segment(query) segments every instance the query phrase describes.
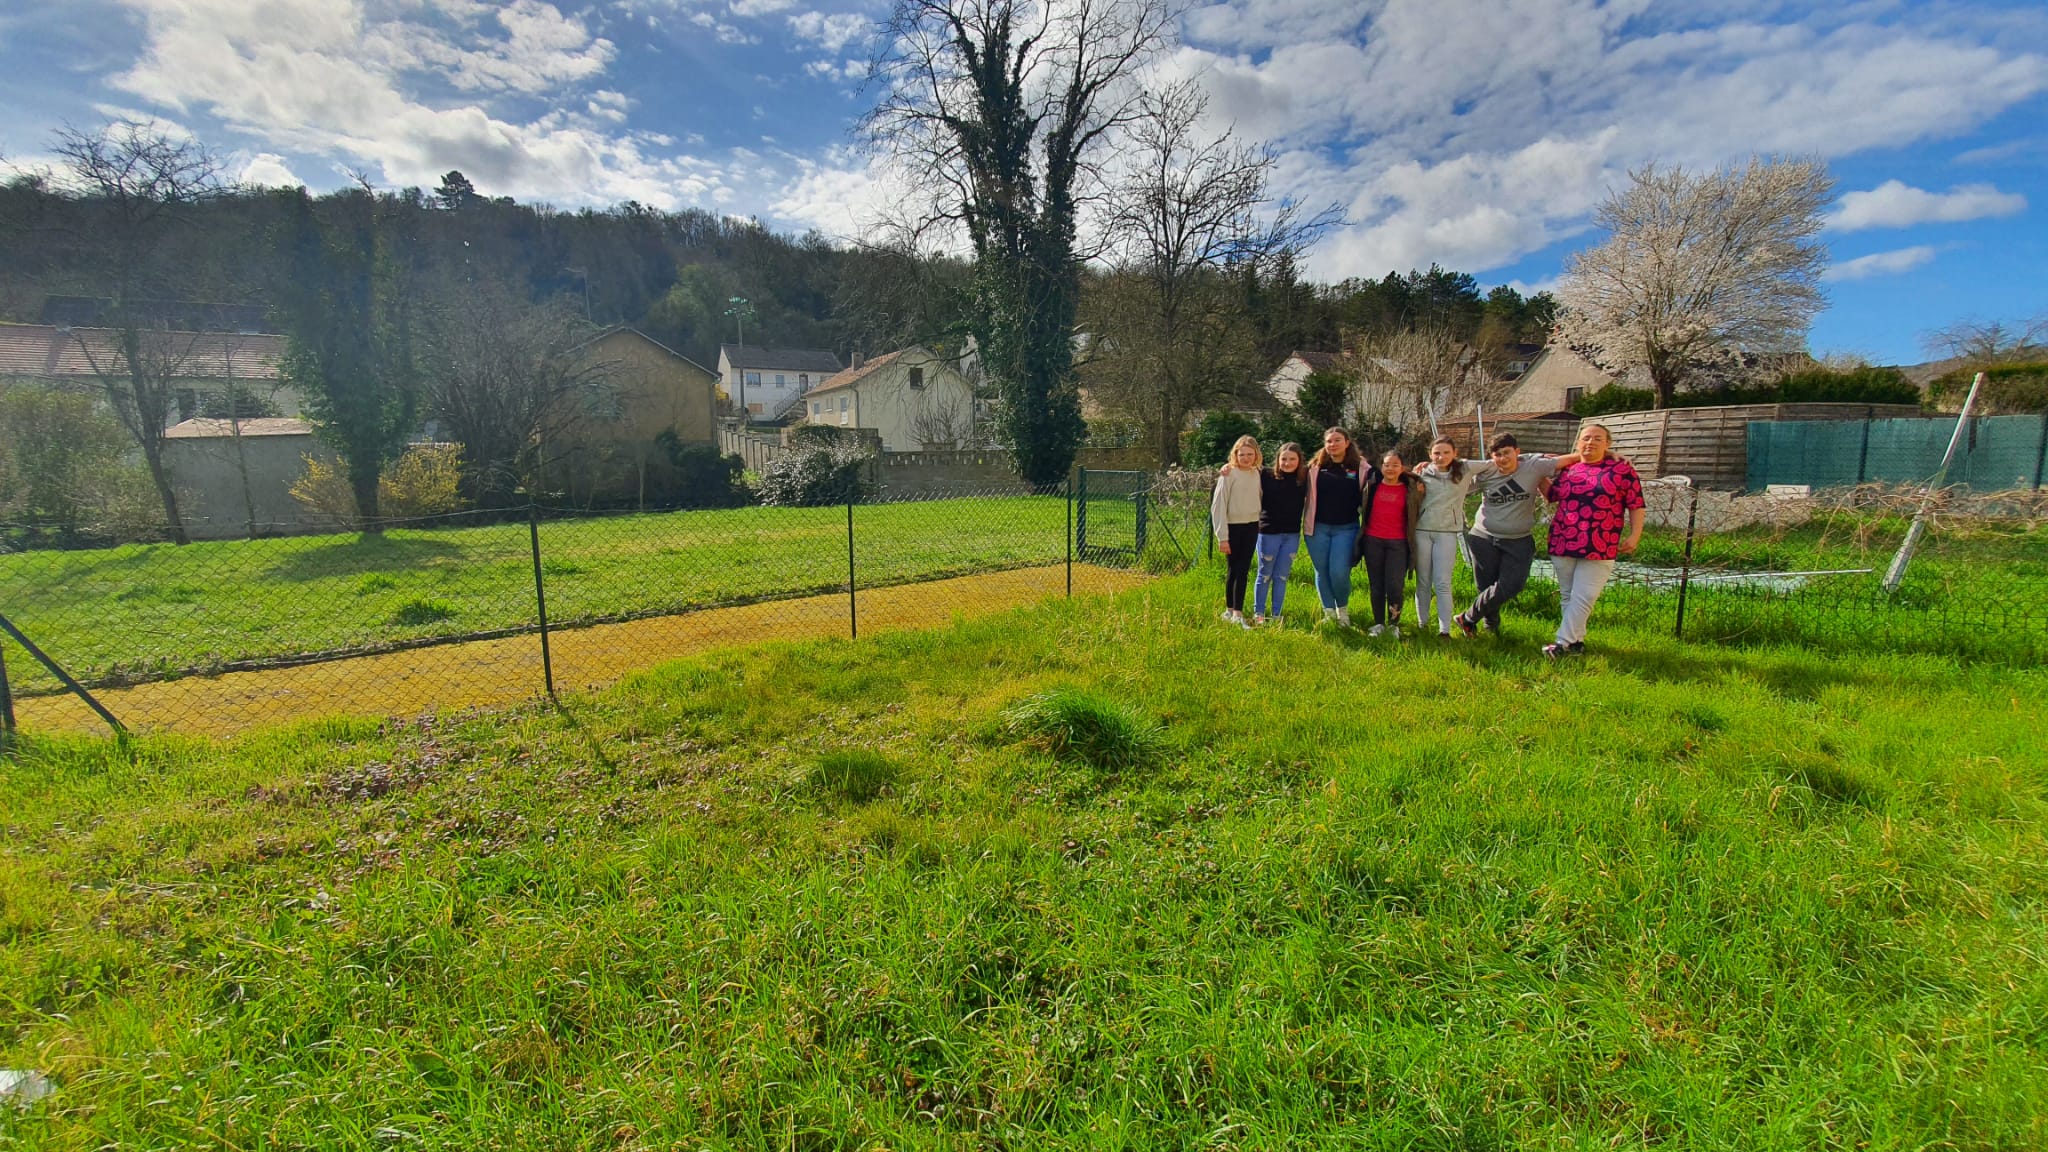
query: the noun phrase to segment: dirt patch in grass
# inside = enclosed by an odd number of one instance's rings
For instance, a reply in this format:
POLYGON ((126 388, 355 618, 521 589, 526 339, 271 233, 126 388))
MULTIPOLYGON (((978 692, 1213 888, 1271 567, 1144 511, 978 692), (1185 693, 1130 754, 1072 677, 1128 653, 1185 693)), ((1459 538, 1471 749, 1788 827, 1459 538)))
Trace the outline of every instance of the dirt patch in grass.
MULTIPOLYGON (((97 695, 122 722, 137 731, 164 730, 218 736, 333 715, 408 716, 437 710, 514 705, 542 695, 542 668, 539 636, 523 635, 461 644, 451 644, 280 669, 195 677, 103 691, 97 695)), ((556 631, 549 638, 557 692, 601 688, 632 672, 706 650, 772 641, 848 635, 848 597, 839 593, 556 631)), ((936 627, 958 616, 975 616, 1031 604, 1066 592, 1066 567, 1046 566, 858 591, 860 633, 936 627)), ((66 695, 17 700, 21 726, 40 731, 104 731, 104 726, 77 698, 66 695)), ((1139 573, 1076 564, 1072 586, 1076 595, 1114 593, 1147 580, 1139 573)))

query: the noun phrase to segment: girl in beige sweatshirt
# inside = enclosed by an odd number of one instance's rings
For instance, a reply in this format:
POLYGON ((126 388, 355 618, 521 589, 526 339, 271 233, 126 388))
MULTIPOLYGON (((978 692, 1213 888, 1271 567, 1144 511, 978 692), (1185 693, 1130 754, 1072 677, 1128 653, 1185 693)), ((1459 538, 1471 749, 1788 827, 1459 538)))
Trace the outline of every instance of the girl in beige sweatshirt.
POLYGON ((1211 525, 1220 550, 1226 558, 1226 607, 1221 619, 1239 627, 1247 627, 1243 609, 1252 566, 1256 558, 1261 502, 1262 451, 1254 438, 1246 434, 1233 445, 1230 460, 1219 473, 1211 503, 1211 525))

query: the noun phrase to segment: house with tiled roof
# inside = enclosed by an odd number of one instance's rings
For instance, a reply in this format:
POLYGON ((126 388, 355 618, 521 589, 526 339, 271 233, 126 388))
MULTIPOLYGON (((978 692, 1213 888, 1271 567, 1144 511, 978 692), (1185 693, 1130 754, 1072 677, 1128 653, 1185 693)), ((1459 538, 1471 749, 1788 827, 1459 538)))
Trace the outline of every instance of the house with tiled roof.
POLYGON ((779 348, 725 343, 720 347, 718 373, 722 389, 733 404, 745 412, 750 423, 775 423, 798 413, 794 406, 804 394, 843 368, 837 356, 827 349, 779 348))
POLYGON ((924 347, 915 345, 869 359, 856 354, 852 366, 828 378, 804 397, 806 423, 826 427, 868 429, 878 434, 884 451, 940 450, 964 447, 971 441, 979 412, 972 387, 953 362, 924 347))
MULTIPOLYGON (((276 334, 163 330, 153 329, 140 333, 146 372, 168 380, 174 392, 174 410, 167 415, 166 427, 221 409, 231 391, 261 399, 265 408, 283 417, 300 415, 300 398, 280 380, 287 338, 276 334)), ((105 379, 125 377, 129 368, 118 329, 0 323, 0 385, 25 384, 99 392, 105 379)))
POLYGON ((1267 379, 1266 388, 1279 403, 1288 404, 1295 403, 1302 385, 1313 372, 1343 370, 1339 353, 1321 351, 1295 350, 1288 355, 1267 379))

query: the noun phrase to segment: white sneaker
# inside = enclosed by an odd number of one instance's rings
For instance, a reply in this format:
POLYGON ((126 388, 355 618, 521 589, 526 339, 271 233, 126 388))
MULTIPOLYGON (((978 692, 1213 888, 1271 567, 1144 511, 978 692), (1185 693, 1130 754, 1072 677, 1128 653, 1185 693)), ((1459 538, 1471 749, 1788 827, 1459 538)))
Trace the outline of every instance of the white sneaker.
POLYGON ((1400 627, 1396 624, 1390 624, 1388 627, 1388 634, 1392 639, 1399 640, 1403 636, 1400 627))
POLYGON ((1386 630, 1384 625, 1375 624, 1367 630, 1367 635, 1374 638, 1381 636, 1386 630))
POLYGON ((1265 615, 1255 613, 1251 622, 1253 627, 1262 627, 1266 625, 1268 619, 1265 615))
POLYGON ((1237 623, 1238 621, 1236 614, 1230 610, 1226 609, 1220 613, 1219 618, 1223 623, 1230 624, 1237 623))
POLYGON ((1337 623, 1345 627, 1350 627, 1352 623, 1346 606, 1335 609, 1335 616, 1337 623))

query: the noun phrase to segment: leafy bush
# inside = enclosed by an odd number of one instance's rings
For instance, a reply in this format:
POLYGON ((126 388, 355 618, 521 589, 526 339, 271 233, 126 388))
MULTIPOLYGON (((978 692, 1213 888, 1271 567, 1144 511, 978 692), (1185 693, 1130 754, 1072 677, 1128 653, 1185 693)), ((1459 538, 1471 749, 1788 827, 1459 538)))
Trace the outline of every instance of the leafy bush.
POLYGON ((1284 443, 1293 442, 1302 445, 1305 455, 1311 455, 1320 444, 1326 425, 1318 424, 1306 417, 1297 406, 1285 405, 1266 416, 1260 423, 1257 434, 1269 465, 1276 459, 1279 447, 1284 443))
MULTIPOLYGON (((1773 383, 1759 386, 1715 388, 1679 392, 1673 396, 1672 407, 1681 408, 1752 404, 1811 403, 1920 404, 1921 393, 1898 368, 1863 366, 1846 369, 1815 368, 1785 375, 1773 383)), ((1614 413, 1652 410, 1656 405, 1652 390, 1612 386, 1581 397, 1570 411, 1584 418, 1614 413)))
POLYGON ((1316 426, 1316 437, 1327 427, 1342 426, 1354 387, 1354 382, 1348 375, 1327 371, 1314 371, 1309 374, 1300 387, 1294 404, 1305 421, 1316 426))
POLYGON ((1183 444, 1184 463, 1190 467, 1215 467, 1227 462, 1232 445, 1243 435, 1257 436, 1261 429, 1248 415, 1228 410, 1214 410, 1205 414, 1195 429, 1188 433, 1183 444))
MULTIPOLYGON (((420 519, 458 511, 464 506, 458 491, 461 459, 460 446, 451 444, 410 445, 399 458, 387 465, 379 479, 379 512, 387 519, 420 519)), ((291 495, 318 519, 343 528, 358 527, 359 518, 352 490, 340 465, 312 456, 305 456, 306 470, 289 490, 291 495)))
MULTIPOLYGON (((1982 369, 1987 379, 1978 399, 1979 410, 1989 414, 2018 414, 2048 411, 2048 362, 2038 363, 1997 365, 1982 369)), ((1943 375, 1930 384, 1928 392, 1930 399, 1952 408, 1959 408, 1967 394, 1977 368, 1960 368, 1943 375)))
POLYGON ((846 802, 864 804, 876 799, 898 776, 898 768, 894 761, 871 750, 854 749, 829 752, 821 755, 805 776, 805 784, 810 791, 846 802))
POLYGON ((828 445, 813 444, 797 448, 772 461, 762 471, 757 492, 762 503, 774 506, 818 506, 857 502, 869 494, 868 466, 872 457, 861 448, 843 443, 828 445))
POLYGON ((379 479, 379 502, 381 515, 396 519, 410 519, 442 515, 459 510, 463 506, 458 491, 461 460, 461 446, 453 444, 421 444, 409 446, 399 457, 386 466, 379 479))
POLYGON ((1159 754, 1163 740, 1158 726, 1140 718, 1114 700, 1079 689, 1059 688, 1026 697, 1004 712, 1001 720, 1010 736, 1062 760, 1077 760, 1100 772, 1115 774, 1144 766, 1159 754))
POLYGON ((128 461, 131 445, 126 432, 87 395, 21 385, 0 388, 0 518, 25 525, 28 537, 49 537, 64 545, 110 540, 130 540, 154 536, 163 523, 163 507, 145 469, 128 461))
POLYGON ((745 461, 737 455, 723 454, 712 444, 682 442, 671 426, 658 434, 656 441, 674 470, 664 502, 678 507, 697 508, 732 507, 746 502, 750 493, 742 481, 745 461))

